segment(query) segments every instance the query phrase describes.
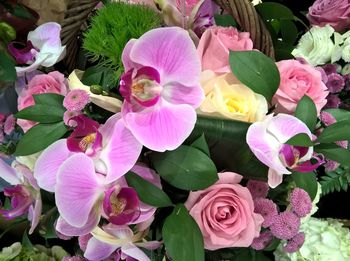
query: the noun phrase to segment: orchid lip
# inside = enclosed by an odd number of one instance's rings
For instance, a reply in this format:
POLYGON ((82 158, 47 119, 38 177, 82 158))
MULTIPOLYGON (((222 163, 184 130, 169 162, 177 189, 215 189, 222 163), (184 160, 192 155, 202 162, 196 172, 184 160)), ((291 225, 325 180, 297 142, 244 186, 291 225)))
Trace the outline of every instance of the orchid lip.
POLYGON ((35 59, 35 52, 36 54, 38 50, 34 48, 33 43, 32 45, 31 41, 28 41, 26 46, 23 47, 24 46, 20 43, 14 42, 9 43, 8 46, 8 50, 11 55, 15 58, 17 64, 27 64, 34 61, 35 59), (22 48, 17 48, 17 46, 21 46, 22 48))

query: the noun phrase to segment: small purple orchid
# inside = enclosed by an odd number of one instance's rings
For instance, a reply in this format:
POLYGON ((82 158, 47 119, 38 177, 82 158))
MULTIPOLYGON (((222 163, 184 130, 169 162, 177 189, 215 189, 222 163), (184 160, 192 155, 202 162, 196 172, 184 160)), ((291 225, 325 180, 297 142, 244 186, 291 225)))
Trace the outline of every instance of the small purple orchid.
POLYGON ((198 43, 199 39, 205 30, 211 26, 215 24, 214 18, 214 14, 218 12, 219 8, 213 1, 209 0, 167 0, 155 0, 156 5, 160 9, 164 19, 165 23, 169 26, 179 26, 188 31, 191 37, 195 43, 198 43))
POLYGON ((119 226, 108 224, 102 228, 95 228, 92 234, 93 236, 88 242, 84 257, 90 260, 104 260, 116 252, 116 261, 122 260, 135 261, 133 260, 143 261, 147 261, 151 260, 148 257, 139 247, 145 248, 151 250, 158 249, 161 245, 161 243, 157 241, 152 241, 146 242, 142 240, 145 236, 144 230, 135 234, 133 232, 128 226, 119 226))
MULTIPOLYGON (((148 221, 153 215, 156 209, 140 202, 136 191, 132 188, 127 187, 125 180, 122 179, 112 183, 108 183, 105 176, 95 171, 95 166, 92 158, 83 153, 77 153, 65 161, 60 168, 57 175, 57 182, 55 190, 56 205, 61 216, 58 221, 56 227, 57 231, 68 236, 77 236, 84 235, 92 231, 97 225, 102 217, 106 218, 110 223, 118 225, 135 224, 148 221)), ((138 166, 132 169, 137 174, 160 187, 160 179, 155 178, 156 174, 143 166, 138 166)))
POLYGON ((128 129, 126 129, 119 113, 109 118, 105 124, 101 126, 96 122, 82 115, 70 119, 77 122, 77 127, 68 139, 62 139, 52 144, 41 154, 36 163, 34 173, 40 187, 50 192, 55 192, 56 177, 58 170, 67 159, 78 153, 84 153, 93 159, 94 167, 98 173, 106 176, 106 183, 111 183, 118 179, 133 167, 137 160, 141 152, 142 146, 135 138, 128 129))
POLYGON ((28 214, 28 218, 31 222, 31 227, 29 231, 29 234, 33 233, 34 230, 38 225, 42 209, 42 203, 40 193, 40 189, 37 184, 35 178, 34 180, 33 174, 27 167, 16 162, 13 162, 13 167, 7 165, 4 161, 0 160, 0 177, 13 186, 4 189, 4 195, 11 198, 11 209, 1 209, 0 213, 4 218, 9 219, 13 219, 23 215, 28 214))
POLYGON ((200 72, 200 62, 194 45, 186 31, 178 27, 157 28, 146 33, 137 40, 130 40, 123 51, 122 58, 125 70, 120 82, 120 91, 125 99, 122 108, 122 115, 127 127, 140 143, 153 150, 161 152, 176 149, 187 138, 193 129, 196 121, 196 114, 195 110, 201 103, 204 98, 204 94, 199 82, 200 72))
POLYGON ((22 77, 26 72, 30 72, 36 70, 39 66, 50 67, 52 66, 63 58, 65 54, 65 46, 62 46, 60 38, 61 25, 53 22, 42 24, 33 31, 28 33, 27 45, 22 48, 17 49, 16 43, 11 43, 7 46, 10 53, 15 59, 17 63, 21 65, 25 64, 30 65, 25 67, 16 67, 17 75, 22 77))
POLYGON ((307 126, 300 120, 290 115, 284 114, 279 114, 273 117, 268 117, 262 122, 253 123, 249 128, 247 133, 246 140, 250 148, 256 157, 269 168, 268 177, 268 183, 270 187, 274 188, 279 185, 282 181, 283 174, 291 174, 291 169, 300 172, 309 172, 315 169, 324 163, 323 158, 316 157, 313 159, 317 162, 312 164, 311 159, 313 155, 313 147, 302 147, 285 144, 288 140, 298 134, 303 133, 307 134, 312 140, 313 136, 307 126))

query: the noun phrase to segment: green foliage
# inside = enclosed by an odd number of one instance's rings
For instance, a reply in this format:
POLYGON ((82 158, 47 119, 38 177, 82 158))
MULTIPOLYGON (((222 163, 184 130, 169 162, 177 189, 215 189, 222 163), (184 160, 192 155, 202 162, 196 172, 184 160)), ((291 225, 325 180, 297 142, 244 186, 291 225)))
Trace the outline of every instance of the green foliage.
POLYGON ((230 27, 230 26, 235 27, 237 26, 237 24, 233 17, 231 15, 227 14, 222 15, 216 14, 214 16, 215 22, 217 26, 230 27))
POLYGON ((14 82, 17 78, 15 67, 15 63, 14 61, 0 45, 0 82, 14 82))
POLYGON ((137 5, 118 2, 108 3, 104 8, 99 10, 97 15, 92 18, 91 28, 84 34, 85 39, 84 40, 83 48, 87 51, 90 56, 92 61, 99 61, 100 64, 116 69, 121 67, 121 54, 127 42, 133 38, 138 38, 146 32, 154 28, 160 27, 161 23, 161 18, 155 11, 144 5, 137 5))
POLYGON ((300 101, 299 101, 295 112, 295 116, 306 124, 311 131, 313 131, 317 122, 317 110, 315 105, 312 99, 306 95, 304 95, 300 101))
POLYGON ((350 183, 350 168, 348 167, 340 167, 334 171, 326 173, 326 175, 322 176, 320 182, 322 189, 322 195, 325 195, 333 192, 336 191, 340 192, 342 190, 347 191, 350 183))
POLYGON ((316 197, 318 188, 316 175, 314 172, 304 173, 297 172, 293 172, 292 175, 292 177, 297 187, 304 189, 309 195, 312 200, 316 197))

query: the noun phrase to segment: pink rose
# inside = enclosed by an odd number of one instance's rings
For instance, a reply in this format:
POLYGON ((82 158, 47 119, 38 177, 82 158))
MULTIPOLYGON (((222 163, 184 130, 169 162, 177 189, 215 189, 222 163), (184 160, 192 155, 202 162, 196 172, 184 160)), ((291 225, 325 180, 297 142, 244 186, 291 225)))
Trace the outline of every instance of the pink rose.
POLYGON ((198 54, 201 60, 202 66, 202 71, 206 70, 210 70, 216 73, 226 73, 231 72, 229 64, 229 50, 236 51, 253 50, 253 43, 248 32, 240 32, 235 28, 231 27, 227 27, 213 26, 206 30, 202 36, 199 42, 197 49, 198 54))
POLYGON ((309 20, 312 25, 324 26, 327 24, 331 25, 336 31, 342 31, 350 27, 350 0, 316 0, 313 5, 309 8, 309 12, 307 16, 309 20))
POLYGON ((238 184, 241 180, 243 176, 230 172, 219 173, 219 181, 213 185, 206 189, 201 191, 191 192, 185 204, 190 214, 196 221, 203 235, 205 248, 209 250, 213 250, 230 247, 250 247, 254 238, 259 236, 261 225, 263 221, 263 217, 259 214, 254 213, 254 204, 251 194, 248 189, 238 184))
POLYGON ((291 114, 293 114, 298 103, 305 94, 312 99, 316 106, 318 114, 319 115, 321 109, 325 106, 327 102, 326 98, 328 94, 327 87, 322 81, 322 77, 320 72, 309 64, 303 64, 296 60, 286 60, 275 63, 279 70, 281 79, 279 88, 278 89, 272 100, 273 104, 277 104, 276 111, 291 114))
MULTIPOLYGON (((27 86, 20 92, 18 99, 18 110, 21 110, 27 107, 34 105, 35 103, 33 95, 37 94, 48 93, 55 93, 63 95, 67 94, 68 87, 66 79, 65 80, 64 75, 57 71, 46 74, 42 74, 34 76, 29 82, 27 86)), ((25 132, 33 126, 35 125, 35 122, 24 120, 19 119, 17 122, 25 132)))

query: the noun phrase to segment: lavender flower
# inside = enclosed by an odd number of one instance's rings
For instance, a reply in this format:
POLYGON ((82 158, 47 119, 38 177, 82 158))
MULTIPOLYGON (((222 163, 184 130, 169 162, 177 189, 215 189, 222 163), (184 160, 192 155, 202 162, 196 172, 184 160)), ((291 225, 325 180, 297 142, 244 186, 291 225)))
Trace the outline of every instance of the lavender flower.
POLYGON ((278 238, 281 239, 287 240, 292 238, 298 233, 300 226, 300 218, 295 214, 291 211, 286 211, 282 213, 281 213, 273 218, 272 224, 270 227, 270 229, 273 235, 278 238))

